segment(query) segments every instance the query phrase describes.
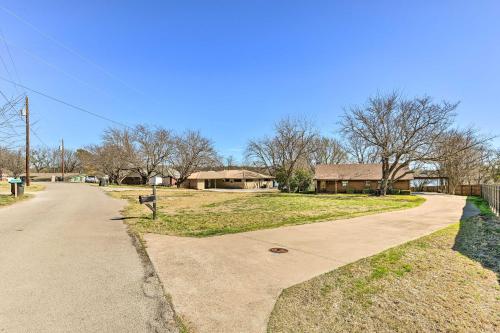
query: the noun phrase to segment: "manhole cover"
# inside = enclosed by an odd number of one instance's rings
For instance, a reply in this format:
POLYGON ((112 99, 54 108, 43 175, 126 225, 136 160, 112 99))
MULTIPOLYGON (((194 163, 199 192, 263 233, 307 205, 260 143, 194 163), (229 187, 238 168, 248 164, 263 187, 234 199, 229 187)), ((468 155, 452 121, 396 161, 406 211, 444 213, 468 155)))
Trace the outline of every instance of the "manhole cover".
POLYGON ((288 251, 287 249, 279 247, 274 247, 276 248, 270 248, 269 251, 273 253, 287 253, 288 251))

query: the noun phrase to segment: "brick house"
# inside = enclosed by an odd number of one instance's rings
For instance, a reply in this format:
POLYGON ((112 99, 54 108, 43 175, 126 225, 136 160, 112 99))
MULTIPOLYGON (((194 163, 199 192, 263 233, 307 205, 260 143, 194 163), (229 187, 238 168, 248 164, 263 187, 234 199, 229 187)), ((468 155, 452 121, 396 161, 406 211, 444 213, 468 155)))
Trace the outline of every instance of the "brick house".
MULTIPOLYGON (((315 169, 315 175, 314 179, 317 192, 336 193, 356 192, 359 193, 366 189, 374 190, 379 188, 382 175, 382 164, 330 164, 328 165, 317 165, 315 169)), ((413 178, 413 174, 410 173, 405 175, 399 180, 392 184, 392 189, 406 190, 410 190, 410 182, 413 178)), ((410 170, 406 166, 398 172, 398 176, 410 170)))
MULTIPOLYGON (((179 174, 176 170, 172 170, 164 168, 160 170, 160 172, 156 176, 162 177, 162 182, 161 186, 167 186, 171 187, 176 185, 176 180, 179 176, 179 174)), ((141 175, 137 171, 132 171, 123 178, 121 183, 127 185, 138 185, 143 184, 141 175)))
POLYGON ((223 170, 219 171, 202 171, 194 173, 188 177, 186 181, 182 183, 182 187, 194 189, 223 188, 226 189, 248 189, 269 188, 273 187, 273 177, 256 172, 247 170, 223 170))

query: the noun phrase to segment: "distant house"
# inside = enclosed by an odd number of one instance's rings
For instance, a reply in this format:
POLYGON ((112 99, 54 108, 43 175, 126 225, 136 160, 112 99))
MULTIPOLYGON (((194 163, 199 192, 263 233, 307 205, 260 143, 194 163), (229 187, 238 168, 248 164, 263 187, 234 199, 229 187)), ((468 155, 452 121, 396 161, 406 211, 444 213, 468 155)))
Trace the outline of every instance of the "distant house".
MULTIPOLYGON (((332 164, 330 165, 317 165, 315 169, 315 175, 314 179, 316 183, 316 190, 319 192, 337 193, 356 192, 361 192, 365 189, 369 189, 374 190, 380 187, 380 181, 382 177, 382 164, 332 164)), ((410 190, 410 182, 413 178, 413 173, 408 173, 392 184, 392 189, 406 190, 410 190)), ((401 175, 410 170, 406 166, 397 173, 401 175)))
MULTIPOLYGON (((121 183, 125 185, 141 185, 142 183, 142 178, 140 174, 136 171, 131 171, 122 181, 121 183)), ((178 172, 174 171, 176 172, 171 172, 163 174, 161 174, 157 175, 162 177, 162 186, 172 186, 176 185, 176 179, 178 176, 178 172)))
MULTIPOLYGON (((31 181, 38 182, 46 182, 51 181, 52 177, 54 177, 58 180, 62 176, 61 172, 30 172, 30 177, 31 181)), ((78 174, 80 173, 68 172, 70 173, 65 173, 65 179, 67 180, 71 178, 72 177, 80 175, 78 174)), ((27 174, 23 173, 19 176, 24 178, 27 174)))
POLYGON ((256 172, 247 170, 223 170, 219 171, 202 171, 191 174, 188 178, 182 185, 182 187, 194 189, 207 189, 212 188, 235 189, 248 189, 269 188, 273 187, 273 177, 256 172))
POLYGON ((0 169, 0 181, 7 181, 8 178, 11 173, 10 171, 4 169, 0 169))

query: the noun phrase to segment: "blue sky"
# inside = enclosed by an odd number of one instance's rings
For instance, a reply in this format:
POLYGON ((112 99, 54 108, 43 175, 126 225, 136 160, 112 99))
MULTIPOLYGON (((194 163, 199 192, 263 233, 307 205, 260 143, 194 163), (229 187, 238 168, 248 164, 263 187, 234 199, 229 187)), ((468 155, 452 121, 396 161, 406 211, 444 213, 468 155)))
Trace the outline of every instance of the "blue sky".
MULTIPOLYGON (((486 133, 498 134, 500 119, 498 100, 500 93, 500 1, 250 1, 96 1, 40 1, 0 0, 0 27, 11 50, 19 78, 10 67, 11 77, 28 86, 126 124, 145 123, 160 125, 180 132, 186 129, 198 129, 213 140, 221 153, 239 158, 248 140, 271 133, 273 122, 286 115, 305 115, 313 119, 324 134, 335 135, 339 116, 348 105, 363 103, 369 95, 398 89, 408 96, 428 94, 438 100, 460 101, 457 120, 461 126, 474 125, 486 133), (6 8, 36 27, 38 31, 1 9, 6 8), (53 37, 82 56, 77 56, 41 33, 53 37)), ((62 136, 67 146, 75 148, 98 141, 103 129, 111 124, 30 93, 32 112, 38 134, 48 145, 55 145, 62 136)), ((13 97, 17 92, 11 84, 0 81, 0 89, 13 97)), ((0 39, 0 54, 9 66, 7 49, 0 39)), ((0 65, 0 76, 8 78, 8 73, 0 65)))

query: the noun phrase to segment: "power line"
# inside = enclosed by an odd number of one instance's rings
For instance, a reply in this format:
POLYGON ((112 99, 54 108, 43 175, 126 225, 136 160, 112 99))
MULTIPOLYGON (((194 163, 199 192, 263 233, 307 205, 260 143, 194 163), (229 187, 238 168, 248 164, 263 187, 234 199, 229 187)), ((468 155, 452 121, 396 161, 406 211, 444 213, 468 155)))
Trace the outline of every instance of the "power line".
POLYGON ((20 95, 15 101, 11 101, 0 89, 0 93, 12 109, 17 103, 19 103, 22 98, 24 98, 24 95, 20 95))
MULTIPOLYGON (((3 40, 13 68, 15 74, 17 78, 17 81, 22 82, 22 81, 18 72, 9 47, 5 39, 5 37, 2 29, 0 29, 0 35, 3 40)), ((16 87, 16 91, 19 92, 17 88, 17 85, 16 87)), ((3 60, 2 61, 3 63, 3 60)))
POLYGON ((19 102, 21 97, 18 97, 17 100, 13 101, 9 100, 5 94, 0 90, 0 94, 6 99, 8 106, 9 104, 10 109, 4 108, 0 111, 0 113, 5 120, 5 122, 17 136, 21 136, 20 135, 10 122, 14 116, 9 117, 11 118, 7 118, 6 113, 14 108, 19 102))
POLYGON ((23 146, 11 146, 13 147, 5 146, 1 146, 0 149, 5 149, 10 151, 17 152, 23 149, 25 147, 23 146))
POLYGON ((8 78, 12 78, 11 74, 2 56, 1 55, 0 53, 0 60, 2 63, 8 76, 10 77, 8 78))
POLYGON ((96 63, 65 44, 54 37, 44 32, 40 29, 34 25, 18 15, 15 12, 0 5, 0 9, 12 16, 24 24, 28 26, 43 36, 67 51, 72 54, 76 56, 85 62, 93 66, 106 75, 111 78, 119 82, 123 85, 141 95, 146 96, 146 94, 139 90, 131 86, 123 80, 119 78, 96 63))
POLYGON ((0 93, 4 98, 7 102, 7 104, 11 105, 11 102, 5 94, 0 90, 0 93))
POLYGON ((42 140, 36 131, 32 128, 30 128, 30 132, 37 138, 40 143, 48 148, 49 148, 51 147, 47 145, 44 140, 42 140))
POLYGON ((132 128, 124 123, 119 122, 86 109, 52 96, 34 89, 28 87, 19 83, 13 81, 0 76, 1 80, 14 84, 18 84, 22 88, 42 96, 54 101, 62 104, 72 108, 79 111, 86 113, 98 118, 111 122, 123 127, 132 128))
POLYGON ((6 45, 9 44, 19 49, 29 56, 41 62, 57 71, 81 84, 86 86, 99 93, 106 96, 111 97, 116 100, 116 98, 104 90, 96 87, 89 83, 66 71, 60 67, 46 60, 40 56, 20 46, 15 44, 1 36, 0 37, 6 45))

